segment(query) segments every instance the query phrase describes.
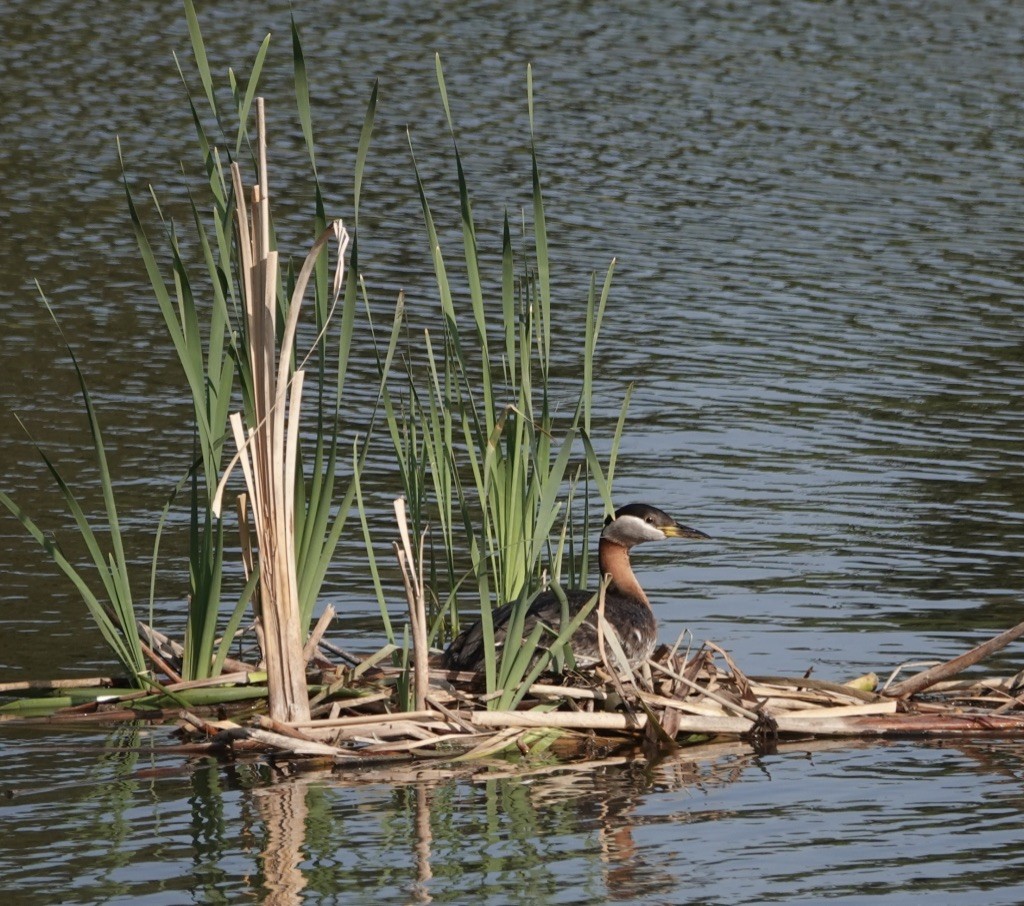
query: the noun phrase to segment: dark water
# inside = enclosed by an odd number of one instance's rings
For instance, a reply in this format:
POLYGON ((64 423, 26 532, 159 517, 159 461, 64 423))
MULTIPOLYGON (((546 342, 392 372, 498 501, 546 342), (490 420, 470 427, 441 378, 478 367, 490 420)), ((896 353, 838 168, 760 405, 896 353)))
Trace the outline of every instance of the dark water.
MULTIPOLYGON (((629 381, 637 382, 615 499, 652 501, 717 539, 697 549, 648 548, 636 559, 668 640, 685 629, 726 646, 752 674, 805 671, 831 679, 950 655, 1020 620, 1024 529, 1024 299, 1022 6, 1008 0, 830 3, 526 3, 472 2, 440 10, 397 0, 341 10, 334 4, 295 3, 313 84, 321 173, 334 213, 349 216, 355 146, 372 79, 381 78, 381 98, 361 214, 363 270, 375 300, 387 304, 402 286, 425 324, 436 306, 408 154, 406 126, 454 249, 454 169, 433 76, 433 52, 442 53, 484 246, 498 248, 501 215, 529 204, 524 66, 534 63, 538 132, 566 370, 578 363, 573 327, 591 272, 619 259, 599 364, 603 412, 613 414, 629 381)), ((236 774, 153 752, 161 736, 142 735, 139 762, 115 752, 119 737, 3 731, 3 787, 19 790, 1 809, 0 879, 25 902, 257 902, 293 876, 260 860, 299 826, 306 901, 629 902, 903 901, 965 897, 1020 902, 1020 747, 1005 742, 798 749, 759 759, 739 749, 686 756, 677 764, 484 782, 430 777, 406 783, 326 776, 276 784, 260 772, 236 774)), ((129 230, 113 137, 119 133, 136 192, 152 180, 171 214, 185 210, 179 159, 192 160, 189 117, 170 52, 191 71, 183 17, 174 4, 84 5, 0 2, 0 214, 0 312, 3 318, 0 455, 3 486, 69 545, 68 526, 37 457, 10 413, 16 412, 88 496, 94 470, 68 359, 31 282, 39 279, 86 368, 108 429, 135 555, 145 563, 159 506, 189 457, 189 412, 129 230)), ((106 673, 111 665, 80 604, 10 517, 0 518, 0 671, 3 679, 106 673)), ((283 229, 298 234, 307 196, 298 126, 291 121, 287 4, 220 3, 200 13, 215 70, 244 69, 267 29, 276 37, 265 77, 283 229)), ((359 650, 380 640, 355 536, 329 586, 340 605, 339 640, 359 650)), ((169 566, 159 579, 159 618, 179 621, 186 578, 169 566)), ((381 514, 398 489, 379 451, 369 489, 381 514)), ((1011 648, 991 669, 1020 670, 1021 656, 1011 648)))
POLYGON ((427 902, 456 903, 707 903, 919 901, 928 895, 947 903, 971 894, 987 903, 1018 904, 1022 894, 1020 747, 996 741, 954 744, 902 743, 855 747, 806 742, 760 758, 737 746, 705 746, 651 768, 638 762, 587 769, 535 770, 531 776, 439 780, 443 772, 421 764, 396 784, 391 774, 310 774, 274 783, 267 768, 232 771, 200 763, 184 768, 179 756, 161 756, 148 735, 123 732, 112 738, 10 734, 9 774, 24 784, 4 807, 5 833, 0 865, 9 901, 28 904, 70 903, 427 902), (52 756, 72 740, 78 747, 74 777, 54 777, 52 756), (112 750, 113 744, 137 746, 137 755, 112 750))

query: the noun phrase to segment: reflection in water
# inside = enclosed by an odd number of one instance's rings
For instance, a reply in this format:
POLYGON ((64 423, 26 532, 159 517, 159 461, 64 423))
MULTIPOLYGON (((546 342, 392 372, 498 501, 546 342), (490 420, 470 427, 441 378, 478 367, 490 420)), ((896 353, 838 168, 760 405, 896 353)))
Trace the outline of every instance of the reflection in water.
MULTIPOLYGON (((583 765, 509 766, 435 772, 417 781, 412 770, 309 774, 259 791, 277 803, 264 834, 264 886, 283 903, 295 902, 296 885, 307 884, 306 895, 332 902, 359 895, 414 902, 461 902, 470 893, 476 902, 508 902, 510 898, 534 902, 671 901, 674 890, 702 890, 705 870, 722 888, 701 893, 707 902, 749 902, 757 898, 744 892, 764 875, 778 895, 816 888, 823 896, 837 871, 849 886, 862 874, 866 879, 900 856, 874 845, 878 828, 871 824, 873 789, 882 781, 891 788, 946 774, 952 783, 979 764, 1007 762, 1021 775, 1021 747, 984 744, 923 747, 940 758, 919 758, 917 746, 871 745, 831 740, 786 744, 768 759, 754 754, 742 743, 715 744, 682 753, 655 766, 621 757, 583 765), (835 840, 814 837, 821 815, 805 822, 814 849, 840 847, 817 886, 808 889, 808 876, 787 866, 778 831, 789 815, 809 815, 824 784, 835 783, 841 773, 847 780, 842 805, 822 806, 834 826, 844 828, 835 840), (671 840, 713 837, 736 859, 735 881, 727 883, 717 859, 671 840), (754 782, 763 788, 763 803, 746 802, 728 791, 754 782), (803 790, 801 776, 818 763, 817 778, 803 790), (382 865, 368 864, 366 851, 387 853, 382 865), (884 776, 866 768, 867 753, 873 753, 884 776), (652 794, 675 805, 651 809, 652 794), (821 778, 821 769, 834 762, 837 776, 821 778), (874 854, 853 855, 869 839, 874 854), (306 803, 322 818, 307 822, 306 803), (282 842, 287 855, 271 853, 282 842), (297 868, 303 849, 310 857, 297 868)), ((909 798, 900 819, 886 821, 886 834, 929 833, 936 804, 909 798)), ((936 858, 936 851, 905 857, 906 865, 936 858)), ((971 833, 985 835, 988 819, 978 818, 971 833)), ((926 884, 941 889, 946 879, 938 875, 926 884)), ((942 857, 957 860, 956 851, 942 857)))
POLYGON ((432 898, 429 893, 427 885, 433 876, 430 863, 432 838, 430 809, 427 786, 419 783, 415 788, 416 803, 415 808, 415 854, 416 876, 412 891, 414 902, 430 902, 432 898))
POLYGON ((307 883, 301 867, 304 857, 302 850, 305 840, 308 811, 306 805, 307 788, 303 782, 284 782, 253 790, 253 794, 265 832, 265 845, 261 856, 263 881, 267 894, 263 902, 272 906, 292 906, 301 902, 301 892, 307 883))
POLYGON ((4 770, 18 794, 0 800, 0 873, 7 895, 20 903, 128 901, 227 903, 453 902, 508 903, 676 902, 680 898, 715 904, 850 895, 872 889, 882 876, 890 889, 944 891, 967 862, 973 876, 1019 894, 1024 861, 1017 845, 1024 827, 1020 782, 1024 774, 1024 748, 1018 743, 987 741, 864 744, 834 741, 786 743, 770 756, 758 756, 739 742, 694 747, 654 765, 623 756, 579 765, 521 761, 442 767, 429 764, 356 771, 309 770, 288 777, 260 761, 223 766, 208 762, 189 768, 147 739, 80 737, 61 762, 91 783, 69 783, 57 795, 63 806, 54 814, 51 767, 32 754, 68 743, 67 733, 29 731, 4 770), (112 743, 139 742, 134 753, 114 748, 112 743))
MULTIPOLYGON (((675 825, 690 820, 686 809, 657 818, 642 815, 644 802, 654 789, 700 797, 741 779, 758 758, 744 744, 732 743, 705 747, 653 766, 627 756, 582 764, 514 765, 420 771, 409 767, 350 774, 306 774, 287 783, 335 818, 332 822, 311 823, 307 838, 302 837, 305 809, 281 809, 273 818, 291 817, 296 826, 277 830, 280 838, 288 841, 289 856, 282 860, 262 858, 267 873, 271 864, 280 866, 284 877, 264 877, 267 890, 283 889, 296 883, 294 858, 304 843, 310 859, 304 865, 310 892, 341 897, 348 891, 374 892, 386 899, 402 889, 412 902, 452 901, 453 891, 473 891, 479 902, 501 902, 513 889, 536 901, 573 902, 572 890, 597 883, 602 899, 629 900, 667 894, 679 883, 678 866, 657 864, 635 840, 636 830, 675 825), (386 840, 387 864, 369 869, 351 846, 377 846, 386 840), (452 872, 452 851, 461 852, 463 868, 452 872), (355 815, 361 816, 360 829, 346 827, 355 815), (366 822, 379 824, 380 843, 366 822)), ((785 747, 790 752, 824 751, 837 747, 833 742, 785 747)), ((704 811, 701 821, 730 818, 729 814, 704 811)), ((276 845, 272 830, 266 846, 276 845)))

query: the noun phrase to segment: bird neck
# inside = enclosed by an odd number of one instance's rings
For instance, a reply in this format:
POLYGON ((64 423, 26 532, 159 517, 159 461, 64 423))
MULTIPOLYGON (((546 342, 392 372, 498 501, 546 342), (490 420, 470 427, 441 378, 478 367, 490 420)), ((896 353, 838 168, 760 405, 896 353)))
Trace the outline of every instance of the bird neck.
POLYGON ((599 565, 602 576, 610 576, 610 583, 609 590, 613 589, 623 595, 638 600, 649 607, 649 602, 631 567, 628 548, 611 540, 602 538, 599 543, 599 565))

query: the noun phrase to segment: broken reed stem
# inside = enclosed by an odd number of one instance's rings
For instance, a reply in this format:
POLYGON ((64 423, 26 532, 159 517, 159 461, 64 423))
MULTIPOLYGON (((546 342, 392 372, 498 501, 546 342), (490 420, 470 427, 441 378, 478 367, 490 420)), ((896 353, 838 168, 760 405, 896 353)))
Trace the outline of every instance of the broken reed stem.
MULTIPOLYGON (((184 653, 184 648, 180 643, 172 639, 140 620, 136 621, 141 633, 149 640, 149 646, 166 661, 170 658, 181 660, 184 653)), ((228 657, 223 660, 223 669, 235 673, 250 673, 256 671, 257 666, 228 657)))
POLYGON ((140 639, 139 644, 142 651, 155 667, 165 674, 171 683, 177 684, 183 682, 183 677, 168 664, 159 654, 140 639))
POLYGON ((243 492, 238 495, 236 501, 237 506, 238 528, 245 582, 248 582, 255 568, 255 559, 252 540, 248 517, 248 496, 243 492))
POLYGON ((451 723, 456 725, 468 732, 473 732, 473 726, 462 718, 435 698, 428 696, 427 703, 431 708, 435 709, 451 723))
POLYGON ((202 688, 258 684, 265 682, 265 675, 258 671, 241 671, 204 679, 185 681, 164 686, 164 692, 176 692, 202 688))
POLYGON ((714 701, 725 709, 736 713, 749 721, 756 721, 757 714, 719 695, 678 673, 652 660, 648 660, 648 664, 653 668, 665 674, 696 692, 714 701))
POLYGON ((296 740, 304 742, 319 742, 319 740, 314 739, 299 730, 268 717, 262 714, 257 720, 259 727, 265 730, 283 735, 296 740))
POLYGON ((424 535, 419 538, 419 557, 414 557, 408 526, 405 498, 395 498, 394 506, 401 542, 394 545, 401 570, 408 603, 413 644, 413 662, 414 710, 421 711, 425 709, 429 682, 427 631, 423 568, 423 557, 424 535))
POLYGON ((304 646, 303 651, 303 655, 304 663, 308 664, 315 656, 323 636, 329 627, 336 613, 335 609, 332 605, 328 604, 325 608, 304 646))
POLYGON ((1024 635, 1024 621, 959 656, 922 672, 884 691, 885 696, 904 699, 929 688, 935 684, 956 675, 981 661, 993 653, 1000 650, 1024 635))
POLYGON ((265 745, 297 755, 310 756, 326 756, 338 760, 357 760, 354 756, 350 756, 343 750, 337 747, 318 742, 301 740, 282 734, 253 728, 249 728, 245 731, 247 736, 265 745))
MULTIPOLYGON (((479 711, 471 714, 471 721, 477 727, 502 728, 539 728, 605 730, 633 732, 644 727, 647 719, 645 714, 630 715, 612 712, 538 712, 516 711, 479 711)), ((748 726, 749 722, 744 721, 744 725, 748 726)))

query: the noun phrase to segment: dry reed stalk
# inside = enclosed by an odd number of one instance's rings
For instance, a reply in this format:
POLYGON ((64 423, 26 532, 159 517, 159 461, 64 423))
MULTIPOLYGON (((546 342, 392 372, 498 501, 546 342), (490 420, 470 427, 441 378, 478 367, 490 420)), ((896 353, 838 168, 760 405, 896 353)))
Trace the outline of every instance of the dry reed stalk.
POLYGON ((864 702, 864 699, 852 695, 848 696, 835 693, 828 693, 802 689, 797 686, 787 688, 779 685, 765 685, 754 682, 750 685, 751 692, 760 699, 801 703, 811 706, 834 703, 839 698, 853 703, 864 702))
MULTIPOLYGON (((870 716, 849 718, 845 735, 866 736, 940 736, 973 735, 996 732, 1015 735, 1024 734, 1024 715, 997 715, 977 713, 947 713, 938 714, 898 714, 888 717, 882 716, 878 717, 870 716)), ((817 735, 829 735, 816 729, 812 731, 817 735)))
POLYGON ((528 691, 529 695, 546 698, 561 698, 596 701, 606 701, 610 698, 606 690, 571 687, 543 684, 532 684, 528 691))
POLYGON ((724 708, 716 702, 705 704, 700 701, 692 702, 686 699, 669 698, 654 694, 642 693, 642 701, 653 707, 669 708, 699 716, 723 716, 727 713, 724 708))
POLYGON ((720 705, 725 709, 734 712, 751 721, 756 721, 758 716, 755 712, 749 710, 712 691, 709 687, 705 687, 657 662, 648 660, 651 667, 667 675, 688 688, 713 701, 720 705))
MULTIPOLYGON (((472 720, 477 727, 508 728, 544 728, 607 731, 634 733, 646 726, 648 716, 601 712, 597 713, 481 711, 473 715, 472 720)), ((907 732, 908 725, 903 721, 904 715, 888 718, 875 712, 865 716, 861 707, 881 709, 885 704, 823 710, 844 712, 830 715, 780 715, 775 718, 780 733, 815 735, 885 735, 907 732)), ((746 735, 757 723, 742 717, 681 715, 678 720, 678 733, 746 735)), ((1024 732, 1024 718, 1015 721, 1014 725, 1024 732)), ((915 732, 924 732, 924 724, 920 724, 915 732)), ((928 719, 938 727, 937 719, 928 719)))
POLYGON ((179 711, 178 716, 181 720, 199 730, 206 735, 212 737, 227 733, 240 735, 245 732, 244 728, 232 721, 209 721, 189 711, 179 711))
MULTIPOLYGON (((301 626, 295 548, 295 515, 299 420, 304 372, 293 359, 296 331, 305 291, 319 255, 333 236, 340 245, 334 281, 335 301, 341 292, 348 235, 339 221, 334 222, 317 238, 296 278, 278 350, 277 297, 279 278, 278 252, 271 248, 269 183, 264 99, 256 98, 258 172, 250 209, 237 162, 231 165, 240 265, 239 271, 246 317, 254 424, 245 428, 240 414, 231 414, 230 423, 238 451, 221 479, 214 497, 214 513, 220 515, 225 484, 236 463, 241 465, 253 513, 260 574, 257 607, 263 631, 261 644, 267 669, 270 713, 274 719, 284 721, 310 717, 303 651, 305 628, 301 626)), ((239 525, 248 525, 244 514, 239 525)), ((254 568, 250 559, 245 568, 254 568)))
POLYGON ((763 709, 770 714, 795 712, 800 711, 815 711, 825 707, 829 707, 827 700, 811 701, 796 697, 774 696, 762 696, 763 709))
POLYGON ((464 720, 457 714, 448 708, 443 704, 434 696, 427 696, 427 703, 429 707, 436 710, 440 713, 450 722, 469 732, 473 732, 473 728, 471 724, 464 720))
POLYGON ((140 639, 139 645, 144 654, 158 670, 160 670, 174 685, 183 682, 183 677, 175 670, 153 649, 140 639))
MULTIPOLYGON (((498 732, 490 734, 480 743, 456 758, 454 761, 467 761, 480 759, 503 751, 511 745, 516 744, 526 735, 522 729, 514 727, 506 727, 498 732)), ((524 712, 485 712, 489 713, 526 713, 524 712)))
POLYGON ((877 703, 815 708, 804 710, 777 712, 768 712, 777 719, 784 717, 791 721, 814 720, 836 717, 849 717, 871 715, 892 714, 897 712, 897 703, 894 699, 887 702, 877 702, 877 703))
POLYGON ((604 606, 606 582, 600 590, 599 606, 597 616, 599 649, 602 664, 608 674, 617 693, 625 700, 627 696, 625 684, 639 689, 636 676, 614 627, 604 616, 604 606), (606 647, 611 650, 613 663, 609 663, 606 647))
MULTIPOLYGON (((368 705, 380 702, 390 702, 393 697, 393 690, 388 690, 379 693, 364 695, 349 699, 341 699, 332 701, 321 706, 322 707, 329 705, 332 709, 345 710, 358 710, 368 705)), ((340 719, 339 715, 332 715, 332 719, 340 719)), ((311 716, 311 720, 326 719, 315 717, 311 716)))
MULTIPOLYGON (((138 628, 149 640, 150 646, 165 659, 172 658, 181 659, 185 653, 182 645, 142 621, 137 621, 138 628)), ((239 672, 248 673, 257 672, 257 666, 228 657, 223 660, 224 669, 235 673, 239 672)))
POLYGON ((389 643, 377 651, 361 660, 355 667, 352 673, 353 679, 357 678, 375 666, 395 652, 399 650, 398 646, 389 643))
POLYGON ((338 730, 333 738, 337 744, 344 742, 361 747, 347 750, 362 755, 368 752, 377 752, 385 748, 389 750, 411 741, 433 744, 441 734, 448 738, 463 738, 470 735, 451 725, 439 724, 423 727, 419 725, 406 726, 400 721, 357 729, 338 730))
POLYGON ((255 568, 255 555, 253 541, 248 518, 248 495, 243 492, 236 497, 236 505, 238 521, 238 528, 244 578, 247 583, 255 568))
POLYGON ((427 703, 428 707, 437 707, 440 705, 447 705, 462 702, 463 698, 455 693, 453 690, 449 690, 433 687, 430 693, 427 697, 427 703))
POLYGON ((1020 695, 1014 696, 1007 693, 998 693, 1006 696, 1006 701, 991 712, 995 715, 1001 715, 1015 708, 1019 708, 1024 706, 1024 695, 1020 695))
POLYGON ((418 711, 402 712, 395 714, 375 714, 359 715, 334 719, 308 719, 286 722, 290 726, 298 729, 305 728, 336 728, 362 725, 385 721, 391 719, 399 719, 407 721, 435 720, 437 716, 435 711, 427 709, 418 711))
POLYGON ((145 638, 151 648, 165 658, 180 658, 184 650, 182 646, 172 640, 167 636, 140 620, 136 620, 136 624, 141 636, 145 638))
POLYGON ((341 658, 352 666, 357 666, 359 663, 359 658, 330 642, 322 639, 319 647, 331 654, 341 658))
POLYGON ((299 741, 312 742, 318 742, 320 741, 305 733, 264 715, 257 717, 257 723, 261 729, 280 734, 299 741))
POLYGON ((524 711, 494 711, 478 711, 470 717, 475 727, 566 729, 625 731, 631 732, 644 728, 647 718, 644 714, 632 715, 610 712, 546 712, 524 711))
POLYGON ((318 647, 323 636, 329 627, 336 613, 335 609, 332 605, 328 604, 321 615, 305 644, 303 648, 303 653, 304 663, 309 663, 317 654, 318 647))
POLYGON ((389 737, 410 738, 422 740, 433 740, 436 734, 431 730, 435 727, 449 733, 459 730, 458 728, 446 723, 433 723, 428 726, 411 721, 404 721, 400 719, 394 719, 371 725, 365 725, 357 730, 350 729, 338 731, 339 737, 343 737, 347 734, 355 734, 362 737, 371 736, 378 740, 389 737))
POLYGON ((726 650, 712 642, 706 641, 705 646, 710 652, 720 654, 731 674, 731 680, 742 700, 753 700, 756 704, 756 697, 751 690, 751 682, 740 669, 726 650))
POLYGON ((314 741, 299 740, 283 734, 249 727, 245 732, 249 738, 263 744, 295 755, 310 756, 327 756, 339 761, 358 761, 358 756, 354 756, 337 747, 314 741))
POLYGON ((1007 692, 1012 689, 1017 688, 1019 684, 1010 678, 986 677, 975 680, 950 680, 938 682, 929 687, 931 692, 938 693, 961 691, 965 692, 972 691, 982 692, 989 691, 998 691, 1007 692))
POLYGON ((418 546, 418 556, 414 556, 409 530, 405 500, 401 496, 394 501, 394 508, 402 545, 396 542, 394 546, 401 570, 407 597, 413 642, 413 670, 414 710, 421 711, 426 707, 426 699, 429 686, 429 674, 423 555, 425 534, 420 536, 418 546))
POLYGON ((178 682, 164 687, 163 691, 168 692, 186 691, 192 689, 233 685, 248 685, 265 681, 265 677, 258 671, 241 671, 204 679, 178 682))
POLYGON ((302 738, 333 745, 337 745, 340 737, 338 731, 327 729, 318 730, 312 729, 303 730, 302 738))
POLYGON ((748 678, 752 688, 762 685, 780 689, 795 690, 799 692, 822 692, 831 695, 843 695, 859 701, 868 702, 880 700, 881 696, 873 692, 861 689, 854 685, 804 677, 799 678, 772 676, 757 676, 748 678))
POLYGON ((948 679, 976 664, 993 653, 1000 650, 1024 635, 1024 621, 959 656, 922 672, 885 690, 884 694, 891 697, 904 699, 929 688, 939 681, 948 679))

